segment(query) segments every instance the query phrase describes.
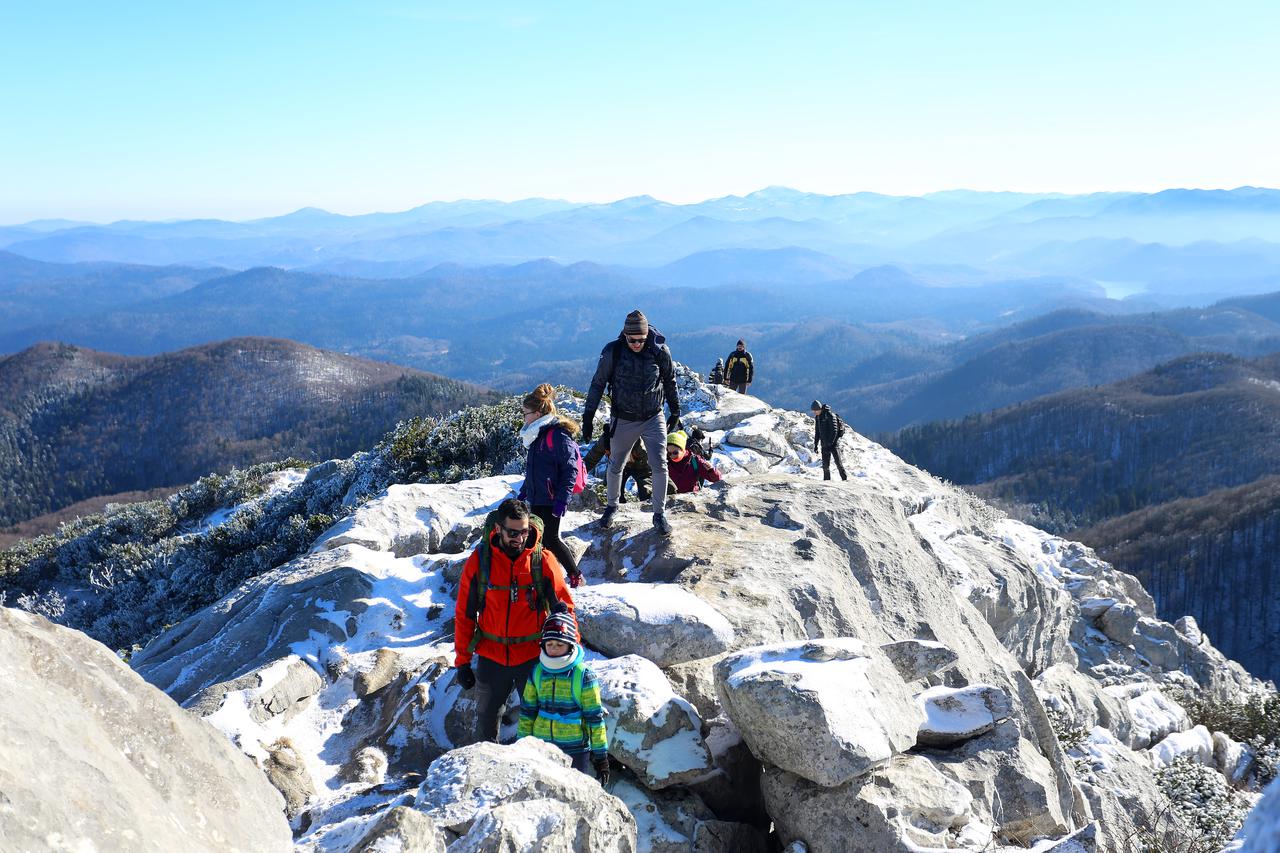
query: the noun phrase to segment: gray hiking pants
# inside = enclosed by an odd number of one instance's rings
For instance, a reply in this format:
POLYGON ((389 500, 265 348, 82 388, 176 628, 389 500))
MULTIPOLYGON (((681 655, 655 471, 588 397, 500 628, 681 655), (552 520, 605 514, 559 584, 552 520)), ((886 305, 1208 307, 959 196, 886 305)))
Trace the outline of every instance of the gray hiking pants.
POLYGON ((607 505, 614 508, 618 505, 622 483, 622 474, 632 448, 638 440, 643 440, 652 472, 653 512, 655 516, 664 514, 668 478, 665 419, 661 411, 646 421, 614 420, 612 426, 609 463, 606 477, 607 493, 607 505))

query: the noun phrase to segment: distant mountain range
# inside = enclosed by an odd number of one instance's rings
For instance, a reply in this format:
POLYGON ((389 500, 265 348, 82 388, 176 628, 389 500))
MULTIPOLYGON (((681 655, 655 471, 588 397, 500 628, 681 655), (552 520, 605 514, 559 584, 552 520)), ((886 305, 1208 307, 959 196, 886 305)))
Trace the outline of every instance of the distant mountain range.
POLYGON ((496 399, 494 392, 410 369, 337 354, 282 340, 240 338, 154 357, 124 357, 61 344, 42 344, 0 360, 0 528, 99 495, 182 485, 208 473, 284 457, 318 460, 347 455, 378 440, 402 418, 448 413, 467 405, 496 399))
POLYGON ((652 270, 638 277, 682 286, 769 281, 797 282, 845 279, 861 268, 887 264, 971 267, 992 280, 1063 275, 1106 284, 1116 293, 1148 292, 1154 298, 1212 301, 1228 296, 1280 289, 1275 261, 1280 252, 1280 191, 1248 187, 1226 190, 1168 190, 1158 193, 1048 194, 954 191, 914 197, 859 193, 831 196, 773 187, 749 194, 677 206, 644 195, 605 204, 578 204, 555 200, 435 202, 402 212, 344 216, 308 207, 284 216, 241 222, 206 220, 96 224, 50 221, 0 227, 0 248, 25 257, 53 262, 108 261, 154 265, 309 268, 317 272, 380 278, 418 275, 446 262, 470 266, 509 265, 546 258, 568 265, 580 261, 652 270), (715 253, 747 251, 726 264, 715 253))

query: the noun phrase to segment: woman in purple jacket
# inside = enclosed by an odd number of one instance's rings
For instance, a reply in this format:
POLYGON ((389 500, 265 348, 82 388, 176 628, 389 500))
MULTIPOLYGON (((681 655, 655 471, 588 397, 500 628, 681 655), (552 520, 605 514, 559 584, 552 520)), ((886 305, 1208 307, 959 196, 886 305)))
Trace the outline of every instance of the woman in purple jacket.
POLYGON ((527 449, 526 476, 518 497, 529 502, 533 511, 543 522, 543 542, 564 568, 570 585, 576 588, 582 583, 582 576, 573 554, 560 537, 560 521, 565 513, 577 473, 575 454, 571 442, 579 432, 579 425, 571 419, 558 414, 554 402, 554 388, 543 382, 522 400, 523 427, 520 431, 521 440, 527 449))

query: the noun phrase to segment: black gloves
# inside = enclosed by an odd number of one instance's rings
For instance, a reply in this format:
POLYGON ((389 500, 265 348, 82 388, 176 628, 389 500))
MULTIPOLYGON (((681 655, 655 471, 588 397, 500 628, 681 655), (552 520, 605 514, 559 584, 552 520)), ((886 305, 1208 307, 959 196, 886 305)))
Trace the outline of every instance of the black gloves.
POLYGON ((567 582, 570 587, 575 589, 581 586, 584 582, 583 574, 580 572, 570 572, 567 576, 567 582))
POLYGON ((666 426, 668 434, 675 432, 681 426, 679 414, 678 412, 670 415, 666 421, 666 426))
POLYGON ((599 782, 602 787, 606 787, 609 783, 610 779, 610 764, 607 755, 600 758, 593 758, 593 765, 599 782))
POLYGON ((457 667, 455 673, 455 681, 465 690, 469 690, 475 686, 476 680, 474 673, 469 665, 457 667))
POLYGON ((585 418, 582 425, 582 431, 580 444, 589 444, 594 430, 593 418, 585 418))

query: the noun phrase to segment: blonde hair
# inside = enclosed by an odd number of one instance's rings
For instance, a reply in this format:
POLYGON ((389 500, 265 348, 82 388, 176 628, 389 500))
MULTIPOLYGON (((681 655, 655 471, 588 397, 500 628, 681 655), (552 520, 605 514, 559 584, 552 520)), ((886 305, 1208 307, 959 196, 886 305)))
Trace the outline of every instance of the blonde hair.
POLYGON ((548 383, 542 383, 536 387, 527 395, 523 398, 522 405, 527 409, 543 416, 557 412, 554 400, 555 393, 553 387, 548 383))
MULTIPOLYGON (((555 414, 557 410, 554 400, 556 391, 550 383, 542 383, 536 387, 527 395, 522 400, 523 407, 542 416, 555 414)), ((566 416, 559 416, 560 425, 575 439, 580 433, 581 429, 577 422, 566 416)))

